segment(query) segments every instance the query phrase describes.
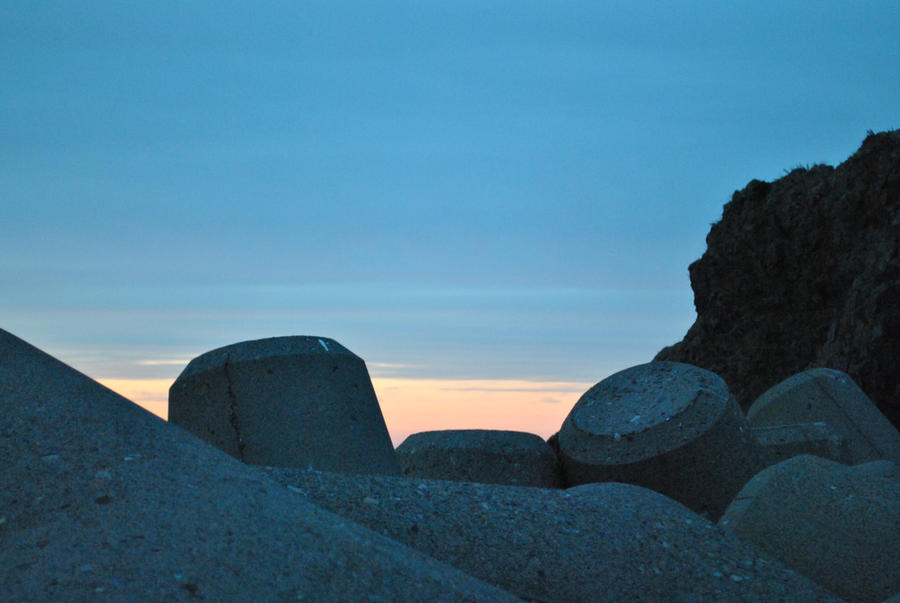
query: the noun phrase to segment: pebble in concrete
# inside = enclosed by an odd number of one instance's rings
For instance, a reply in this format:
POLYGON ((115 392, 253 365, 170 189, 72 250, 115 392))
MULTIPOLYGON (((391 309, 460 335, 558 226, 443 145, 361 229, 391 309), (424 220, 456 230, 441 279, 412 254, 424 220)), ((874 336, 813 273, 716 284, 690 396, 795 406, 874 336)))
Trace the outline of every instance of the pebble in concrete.
POLYGON ((524 432, 493 430, 445 430, 424 432, 411 435, 397 448, 397 457, 403 474, 410 477, 419 477, 442 480, 464 481, 549 488, 561 487, 556 454, 540 436, 524 432))
POLYGON ((849 465, 882 459, 900 463, 900 434, 874 404, 846 373, 834 369, 816 368, 801 372, 772 387, 755 400, 747 412, 747 418, 752 427, 797 423, 825 422, 837 435, 847 440, 849 448, 849 465))
POLYGON ((318 469, 354 473, 399 474, 394 450, 364 361, 332 339, 309 336, 293 336, 248 341, 213 350, 192 360, 171 387, 169 395, 169 420, 246 463, 280 466, 314 467, 318 469))
POLYGON ((709 371, 691 365, 672 362, 652 362, 621 371, 598 383, 581 397, 564 421, 558 437, 559 454, 567 484, 614 481, 640 485, 664 494, 715 520, 748 479, 769 463, 767 453, 752 437, 740 408, 721 378, 709 371))
POLYGON ((880 476, 863 467, 863 471, 811 455, 800 455, 769 467, 748 482, 721 518, 720 525, 842 597, 855 601, 880 601, 900 591, 900 498, 900 481, 880 476))
POLYGON ((563 602, 610 601, 836 601, 830 593, 673 500, 646 489, 621 483, 590 484, 566 490, 521 487, 383 476, 349 475, 275 467, 268 470, 299 497, 357 522, 527 600, 563 602))
POLYGON ((99 598, 117 601, 344 600, 510 600, 505 593, 420 553, 298 499, 258 469, 241 463, 180 429, 165 422, 7 332, 0 330, 0 523, 0 601, 85 601, 99 598))
POLYGON ((769 453, 774 463, 802 454, 810 454, 833 460, 840 463, 849 464, 851 457, 847 440, 837 435, 825 422, 785 425, 775 425, 751 428, 751 434, 769 453))

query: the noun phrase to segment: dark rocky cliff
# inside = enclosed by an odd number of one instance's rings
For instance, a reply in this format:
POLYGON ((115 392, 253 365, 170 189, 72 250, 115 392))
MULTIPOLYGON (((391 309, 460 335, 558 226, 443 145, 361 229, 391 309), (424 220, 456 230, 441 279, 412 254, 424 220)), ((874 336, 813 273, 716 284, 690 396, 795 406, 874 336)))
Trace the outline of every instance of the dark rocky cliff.
POLYGON ((682 341, 661 350, 654 359, 688 362, 716 372, 725 379, 745 410, 759 394, 785 378, 811 367, 832 367, 849 373, 895 426, 900 426, 900 130, 869 135, 855 154, 836 168, 823 165, 794 170, 772 183, 753 180, 724 206, 722 220, 713 225, 707 237, 707 252, 689 267, 698 318, 682 341))

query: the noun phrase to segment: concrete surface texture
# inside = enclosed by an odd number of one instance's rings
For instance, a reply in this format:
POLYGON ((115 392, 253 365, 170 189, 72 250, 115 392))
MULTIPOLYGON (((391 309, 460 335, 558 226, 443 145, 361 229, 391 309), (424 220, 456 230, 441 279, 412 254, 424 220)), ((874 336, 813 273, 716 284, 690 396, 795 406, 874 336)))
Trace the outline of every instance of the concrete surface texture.
POLYGON ((847 374, 834 369, 814 368, 794 375, 772 387, 756 399, 747 412, 747 418, 752 427, 793 423, 825 422, 837 435, 847 440, 849 448, 849 465, 882 459, 900 463, 900 433, 847 374))
POLYGON ((719 523, 743 539, 849 601, 882 601, 900 590, 900 482, 870 467, 850 467, 811 455, 801 455, 767 468, 748 482, 726 511, 719 523))
POLYGON ((672 362, 652 362, 620 371, 597 384, 582 396, 565 419, 558 436, 559 454, 566 484, 575 485, 592 482, 616 481, 640 485, 664 494, 715 520, 748 479, 768 464, 768 456, 751 435, 742 413, 726 385, 716 374, 691 365, 672 362))
POLYGON ((402 474, 409 477, 419 477, 442 480, 462 481, 551 488, 562 487, 556 454, 544 440, 535 434, 513 431, 468 429, 423 432, 410 435, 396 450, 402 474))
POLYGON ((892 479, 900 479, 900 466, 890 461, 882 460, 880 461, 873 461, 854 466, 854 475, 859 476, 865 476, 882 477, 892 479))
POLYGON ((773 425, 751 428, 751 434, 768 452, 771 457, 773 464, 801 454, 811 454, 846 464, 850 464, 851 456, 847 439, 838 435, 824 422, 781 425, 773 425))
POLYGON ((274 467, 268 471, 298 496, 298 502, 310 501, 531 601, 816 601, 837 600, 833 595, 673 500, 644 488, 618 483, 593 484, 562 490, 379 476, 358 476, 274 467))
POLYGON ((192 360, 171 387, 169 397, 169 420, 246 463, 283 466, 310 467, 325 470, 358 473, 399 474, 399 468, 384 420, 364 362, 360 358, 332 339, 312 336, 292 336, 241 342, 208 352, 192 360))
POLYGON ((510 600, 507 594, 416 551, 305 502, 255 468, 241 463, 184 431, 165 422, 7 332, 0 330, 0 498, 0 600, 44 601, 93 600, 300 600, 510 600))

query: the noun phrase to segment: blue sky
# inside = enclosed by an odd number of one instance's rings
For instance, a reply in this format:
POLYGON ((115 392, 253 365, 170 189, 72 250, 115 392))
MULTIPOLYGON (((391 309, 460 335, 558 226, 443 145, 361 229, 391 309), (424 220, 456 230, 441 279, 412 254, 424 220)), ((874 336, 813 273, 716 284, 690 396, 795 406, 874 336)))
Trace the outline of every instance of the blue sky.
POLYGON ((188 359, 221 344, 274 335, 313 334, 333 337, 368 361, 372 374, 409 378, 597 381, 613 371, 650 359, 661 346, 679 340, 694 318, 687 266, 703 253, 705 235, 731 194, 754 178, 773 180, 797 165, 841 162, 859 146, 867 131, 900 127, 900 7, 894 2, 378 2, 0 2, 0 255, 0 325, 97 378, 173 379, 188 359))

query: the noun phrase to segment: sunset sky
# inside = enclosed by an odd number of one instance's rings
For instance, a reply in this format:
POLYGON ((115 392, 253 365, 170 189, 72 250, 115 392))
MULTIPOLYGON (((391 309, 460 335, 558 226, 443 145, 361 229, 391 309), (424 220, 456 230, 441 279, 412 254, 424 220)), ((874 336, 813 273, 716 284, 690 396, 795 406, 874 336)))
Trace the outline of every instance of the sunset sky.
POLYGON ((294 2, 0 2, 0 326, 164 416, 168 387, 190 359, 210 349, 244 340, 291 334, 330 336, 366 360, 395 444, 414 430, 466 427, 520 429, 550 436, 583 391, 611 373, 648 360, 663 346, 680 339, 695 318, 686 266, 705 251, 704 237, 733 192, 755 178, 772 181, 794 167, 846 160, 869 131, 900 128, 900 6, 894 2, 294 2))

